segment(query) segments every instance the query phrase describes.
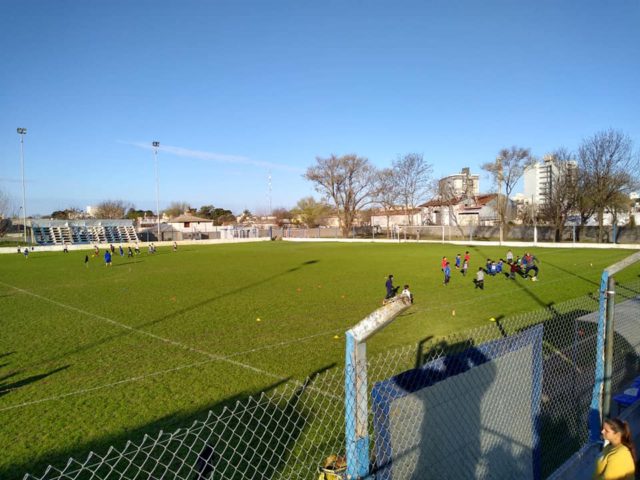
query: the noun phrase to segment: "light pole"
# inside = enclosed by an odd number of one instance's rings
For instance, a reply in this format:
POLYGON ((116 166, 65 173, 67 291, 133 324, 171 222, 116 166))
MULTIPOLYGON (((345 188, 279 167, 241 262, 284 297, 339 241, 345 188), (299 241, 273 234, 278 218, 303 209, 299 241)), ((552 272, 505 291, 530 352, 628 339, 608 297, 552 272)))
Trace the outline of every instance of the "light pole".
POLYGON ((23 222, 23 226, 24 240, 25 244, 27 243, 26 216, 26 201, 25 186, 24 163, 24 136, 27 132, 27 128, 17 128, 17 132, 20 136, 21 150, 21 159, 22 181, 22 202, 23 222))
POLYGON ((156 204, 157 226, 157 238, 160 242, 160 228, 159 205, 159 185, 158 162, 157 157, 158 149, 160 146, 160 141, 153 141, 152 144, 154 151, 154 157, 156 180, 156 204))

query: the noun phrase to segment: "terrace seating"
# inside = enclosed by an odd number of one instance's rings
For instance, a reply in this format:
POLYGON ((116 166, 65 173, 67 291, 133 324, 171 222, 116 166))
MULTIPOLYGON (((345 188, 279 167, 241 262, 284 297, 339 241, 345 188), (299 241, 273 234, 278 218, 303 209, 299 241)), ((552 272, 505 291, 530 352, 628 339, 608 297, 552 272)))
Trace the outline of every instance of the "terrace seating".
POLYGON ((35 242, 42 245, 84 244, 95 243, 131 243, 139 241, 137 234, 133 225, 127 225, 125 221, 113 221, 111 225, 109 221, 85 221, 75 222, 71 221, 49 220, 44 225, 32 224, 31 229, 35 242))

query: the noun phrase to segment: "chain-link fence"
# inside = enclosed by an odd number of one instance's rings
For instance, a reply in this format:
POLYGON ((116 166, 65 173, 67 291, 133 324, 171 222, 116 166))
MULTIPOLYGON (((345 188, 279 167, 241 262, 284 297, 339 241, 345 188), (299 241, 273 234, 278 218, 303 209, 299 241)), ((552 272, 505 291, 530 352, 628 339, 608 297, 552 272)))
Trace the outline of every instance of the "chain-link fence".
MULTIPOLYGON (((526 472, 530 463, 544 479, 588 441, 588 417, 595 375, 598 295, 594 294, 512 318, 497 318, 482 328, 441 338, 428 338, 414 346, 392 350, 369 359, 367 366, 369 408, 367 412, 371 470, 384 478, 384 468, 396 460, 393 478, 489 478, 507 464, 512 472, 526 472), (419 381, 418 385, 438 385, 433 391, 442 407, 437 418, 431 417, 430 403, 414 404, 410 410, 392 410, 394 426, 386 432, 380 430, 380 417, 370 393, 391 381, 410 392, 412 382, 419 381), (499 347, 507 338, 515 342, 537 325, 543 325, 540 356, 542 369, 537 410, 531 392, 538 372, 530 365, 536 355, 518 355, 519 347, 499 347), (419 461, 402 461, 383 457, 389 446, 401 445, 400 451, 419 461), (512 422, 515 407, 529 421, 512 422), (443 460, 431 471, 425 461, 443 460), (416 431, 423 432, 429 441, 417 441, 416 431), (461 453, 460 461, 451 456, 452 450, 461 453), (532 408, 523 409, 523 402, 532 408)), ((108 452, 92 453, 82 460, 71 459, 66 466, 49 467, 42 475, 25 475, 24 480, 99 479, 317 479, 318 466, 329 455, 345 456, 345 370, 337 367, 315 373, 302 384, 289 383, 254 398, 249 398, 184 428, 112 447, 108 452)), ((617 286, 615 349, 612 391, 619 392, 640 370, 640 281, 617 286)))

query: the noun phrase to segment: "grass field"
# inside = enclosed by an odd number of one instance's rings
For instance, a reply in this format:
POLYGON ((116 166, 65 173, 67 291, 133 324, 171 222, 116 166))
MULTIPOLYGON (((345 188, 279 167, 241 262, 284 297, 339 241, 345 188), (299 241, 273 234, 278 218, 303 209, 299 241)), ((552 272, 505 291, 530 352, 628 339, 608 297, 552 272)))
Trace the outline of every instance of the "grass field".
MULTIPOLYGON (((473 289, 472 276, 485 259, 504 256, 506 249, 495 247, 468 247, 472 263, 465 279, 454 268, 451 284, 443 287, 439 263, 444 254, 451 260, 465 248, 450 245, 305 243, 272 242, 208 246, 183 246, 176 253, 162 247, 155 256, 144 253, 132 259, 115 256, 113 267, 105 268, 102 258, 92 258, 87 269, 83 263, 86 252, 33 253, 28 260, 16 254, 0 256, 0 300, 2 307, 0 345, 0 478, 18 478, 27 471, 38 473, 49 463, 62 464, 70 457, 120 444, 160 429, 171 430, 235 400, 260 391, 284 379, 303 379, 310 373, 334 363, 341 365, 344 354, 344 331, 381 305, 386 274, 394 273, 397 285, 409 283, 417 301, 413 307, 368 344, 370 356, 394 346, 413 344, 428 335, 438 336, 487 324, 487 320, 531 310, 597 291, 601 269, 629 255, 631 251, 540 249, 534 252, 540 261, 540 282, 487 277, 484 291, 473 289)), ((619 274, 619 282, 638 277, 640 271, 636 266, 619 274)))

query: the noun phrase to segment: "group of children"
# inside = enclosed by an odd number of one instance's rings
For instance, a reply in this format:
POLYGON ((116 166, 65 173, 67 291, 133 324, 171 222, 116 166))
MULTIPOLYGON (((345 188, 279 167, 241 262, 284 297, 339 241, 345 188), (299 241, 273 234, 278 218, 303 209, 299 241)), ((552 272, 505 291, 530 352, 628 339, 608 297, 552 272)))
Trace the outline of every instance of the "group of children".
MULTIPOLYGON (((105 266, 112 266, 112 257, 115 253, 115 248, 113 244, 109 244, 109 248, 105 249, 104 258, 105 266)), ((135 255, 140 255, 140 249, 138 244, 136 241, 134 248, 127 246, 127 257, 131 258, 135 255)), ((148 250, 149 254, 155 254, 157 250, 154 243, 150 243, 148 246, 148 250)), ((100 254, 100 250, 98 246, 94 244, 94 252, 93 257, 98 257, 100 254)), ((122 245, 119 245, 118 248, 120 256, 124 257, 124 249, 122 245)), ((89 260, 89 255, 85 255, 84 263, 88 268, 89 260)), ((177 242, 173 242, 173 251, 177 252, 177 242)))
MULTIPOLYGON (((485 275, 494 276, 504 273, 507 279, 515 279, 517 275, 533 281, 537 281, 539 270, 537 258, 526 251, 522 257, 518 256, 515 260, 512 251, 508 250, 506 256, 506 261, 501 258, 497 262, 488 258, 484 267, 479 267, 473 281, 476 289, 484 290, 484 285, 485 275), (533 276, 528 275, 533 270, 533 276)), ((469 251, 465 251, 464 256, 457 254, 455 258, 455 268, 465 277, 471 261, 469 251)), ((396 297, 400 288, 393 285, 393 275, 389 275, 385 283, 386 293, 383 304, 396 297)), ((450 282, 451 278, 451 267, 446 255, 441 259, 441 270, 444 276, 443 285, 447 286, 450 282)), ((407 296, 413 304, 413 296, 409 289, 409 285, 405 284, 400 296, 407 296)))

